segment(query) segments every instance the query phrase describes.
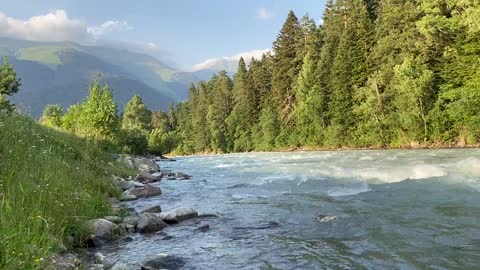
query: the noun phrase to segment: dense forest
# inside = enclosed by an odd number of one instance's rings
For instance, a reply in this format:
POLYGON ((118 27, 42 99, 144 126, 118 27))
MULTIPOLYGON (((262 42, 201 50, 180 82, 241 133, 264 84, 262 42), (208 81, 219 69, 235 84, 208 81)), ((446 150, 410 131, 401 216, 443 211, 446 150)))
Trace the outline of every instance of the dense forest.
POLYGON ((480 133, 480 3, 476 1, 429 0, 425 1, 407 0, 350 0, 336 1, 328 0, 322 23, 318 25, 306 15, 299 20, 291 11, 273 45, 273 52, 260 59, 252 59, 248 68, 242 58, 239 62, 238 69, 232 80, 223 71, 210 80, 191 87, 188 101, 178 105, 175 113, 177 122, 171 126, 180 138, 178 151, 184 153, 207 152, 232 152, 279 149, 296 147, 319 148, 358 147, 391 147, 433 144, 477 144, 480 133))
POLYGON ((147 149, 155 153, 175 152, 181 154, 212 152, 219 153, 274 150, 297 148, 309 149, 351 147, 413 147, 431 145, 475 145, 480 137, 480 4, 476 1, 429 0, 425 1, 409 0, 328 0, 322 22, 319 26, 307 15, 299 19, 291 11, 273 45, 273 51, 259 59, 251 59, 248 67, 242 58, 232 79, 226 72, 217 73, 208 81, 202 81, 190 87, 188 100, 170 108, 168 112, 150 112, 139 97, 134 97, 119 118, 108 87, 101 87, 96 81, 92 86, 89 98, 82 103, 71 107, 64 115, 58 106, 48 106, 41 121, 51 126, 60 126, 78 135, 110 140, 127 152, 138 152, 147 149))

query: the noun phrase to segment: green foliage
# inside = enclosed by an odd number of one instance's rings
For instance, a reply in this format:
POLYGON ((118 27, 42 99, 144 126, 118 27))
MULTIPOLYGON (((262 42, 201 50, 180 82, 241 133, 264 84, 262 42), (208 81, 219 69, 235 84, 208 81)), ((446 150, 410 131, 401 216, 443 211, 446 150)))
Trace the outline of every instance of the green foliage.
POLYGON ((43 114, 40 120, 40 123, 46 126, 53 127, 62 127, 62 120, 63 110, 60 105, 47 105, 44 110, 43 114))
POLYGON ((480 2, 473 1, 428 0, 424 1, 370 0, 328 0, 323 18, 323 24, 318 26, 306 15, 299 20, 291 11, 273 45, 273 55, 265 55, 260 59, 252 59, 249 66, 240 58, 238 72, 233 76, 233 88, 220 86, 219 81, 228 81, 224 73, 213 76, 211 80, 191 87, 189 99, 176 109, 177 126, 169 131, 177 131, 178 139, 177 153, 264 151, 297 147, 320 148, 355 147, 408 147, 412 145, 447 144, 478 144, 480 137, 479 57, 480 53, 480 2))
POLYGON ((17 79, 15 70, 13 68, 9 63, 7 57, 4 57, 3 63, 0 69, 0 111, 4 110, 9 111, 13 111, 14 107, 7 98, 12 95, 18 92, 21 84, 19 79, 17 79))
POLYGON ((78 128, 74 133, 80 136, 97 140, 111 141, 113 138, 118 127, 117 106, 113 100, 112 92, 108 86, 106 85, 102 87, 99 85, 98 81, 94 81, 89 90, 89 95, 86 100, 79 105, 80 111, 78 112, 80 116, 78 128))
POLYGON ((135 95, 126 105, 123 113, 122 120, 122 129, 135 131, 144 133, 146 134, 150 128, 151 124, 151 113, 143 102, 140 96, 135 95))
POLYGON ((165 132, 165 130, 157 129, 153 129, 150 134, 148 141, 148 149, 150 153, 160 155, 166 154, 172 152, 177 146, 177 136, 175 132, 165 132))
POLYGON ((84 226, 87 220, 111 214, 111 209, 108 200, 108 196, 119 196, 120 192, 111 180, 111 175, 127 176, 134 173, 113 161, 110 154, 103 152, 93 143, 65 133, 36 124, 33 120, 14 114, 0 114, 0 202, 0 269, 48 269, 47 261, 51 254, 59 251, 62 243, 71 248, 84 241, 92 233, 84 226))

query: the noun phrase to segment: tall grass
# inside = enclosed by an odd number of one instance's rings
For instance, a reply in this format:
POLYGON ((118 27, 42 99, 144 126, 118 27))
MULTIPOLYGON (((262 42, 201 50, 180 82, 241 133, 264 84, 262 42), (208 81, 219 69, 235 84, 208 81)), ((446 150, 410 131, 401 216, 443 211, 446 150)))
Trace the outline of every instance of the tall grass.
POLYGON ((59 131, 41 126, 26 117, 15 115, 0 115, 0 269, 38 269, 46 266, 49 255, 58 251, 63 244, 69 248, 74 247, 80 243, 91 233, 85 226, 86 220, 110 214, 111 210, 108 200, 108 196, 118 196, 120 192, 111 179, 111 174, 126 175, 133 173, 115 162, 110 155, 100 150, 97 143, 87 141, 59 131))

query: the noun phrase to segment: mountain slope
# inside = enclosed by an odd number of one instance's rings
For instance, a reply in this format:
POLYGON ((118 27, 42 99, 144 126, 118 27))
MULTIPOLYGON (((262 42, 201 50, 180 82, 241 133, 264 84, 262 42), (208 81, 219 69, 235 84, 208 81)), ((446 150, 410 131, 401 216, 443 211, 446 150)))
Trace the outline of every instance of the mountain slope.
POLYGON ((92 79, 99 77, 101 82, 109 84, 121 109, 132 96, 137 94, 142 97, 149 108, 153 110, 166 109, 169 103, 178 102, 186 98, 190 82, 195 82, 199 80, 190 74, 179 72, 165 65, 158 60, 145 54, 135 53, 119 49, 90 46, 82 46, 72 42, 57 42, 51 43, 37 42, 0 38, 0 56, 7 55, 17 71, 18 75, 22 80, 22 89, 13 99, 23 110, 37 117, 41 115, 42 110, 46 104, 60 104, 65 108, 80 101, 86 96, 88 87, 92 79))

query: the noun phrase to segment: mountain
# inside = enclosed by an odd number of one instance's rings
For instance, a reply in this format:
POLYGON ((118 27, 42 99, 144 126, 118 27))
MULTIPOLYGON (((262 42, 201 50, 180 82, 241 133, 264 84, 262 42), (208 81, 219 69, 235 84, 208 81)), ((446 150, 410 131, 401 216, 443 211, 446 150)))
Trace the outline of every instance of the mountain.
POLYGON ((164 64, 157 59, 148 55, 120 49, 92 46, 83 46, 73 42, 38 42, 0 38, 0 56, 7 56, 16 69, 18 77, 22 79, 22 88, 12 99, 22 110, 37 117, 41 115, 46 104, 60 104, 65 108, 82 100, 87 95, 88 87, 92 79, 99 76, 101 82, 106 83, 111 87, 120 109, 136 94, 141 96, 149 108, 153 110, 166 109, 169 103, 182 101, 187 97, 189 84, 199 80, 193 73, 181 72, 164 64))
POLYGON ((202 80, 207 80, 211 79, 212 75, 221 71, 224 70, 231 76, 236 72, 240 56, 235 59, 226 59, 222 58, 209 60, 201 64, 194 67, 193 75, 198 78, 202 80))

